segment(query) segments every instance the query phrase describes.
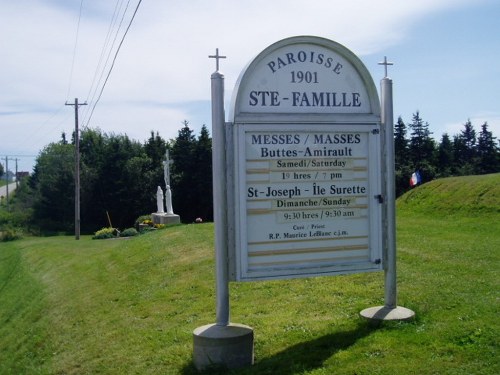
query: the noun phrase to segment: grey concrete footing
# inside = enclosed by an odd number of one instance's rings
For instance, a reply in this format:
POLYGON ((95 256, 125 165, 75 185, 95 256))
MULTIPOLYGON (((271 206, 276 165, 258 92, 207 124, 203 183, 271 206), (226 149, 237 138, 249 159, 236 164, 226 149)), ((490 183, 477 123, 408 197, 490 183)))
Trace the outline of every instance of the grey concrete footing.
POLYGON ((230 323, 228 326, 220 326, 213 324, 202 326, 195 329, 193 333, 193 361, 196 368, 200 371, 213 366, 219 366, 231 369, 239 368, 252 365, 254 361, 254 333, 252 328, 241 324, 230 323))
POLYGON ((179 224, 180 222, 180 216, 175 214, 157 213, 153 213, 152 216, 152 220, 154 224, 165 224, 163 225, 179 224))
POLYGON ((383 306, 374 307, 365 309, 360 312, 360 316, 368 320, 373 322, 392 321, 408 321, 414 319, 415 313, 411 310, 404 307, 398 306, 394 308, 383 306))

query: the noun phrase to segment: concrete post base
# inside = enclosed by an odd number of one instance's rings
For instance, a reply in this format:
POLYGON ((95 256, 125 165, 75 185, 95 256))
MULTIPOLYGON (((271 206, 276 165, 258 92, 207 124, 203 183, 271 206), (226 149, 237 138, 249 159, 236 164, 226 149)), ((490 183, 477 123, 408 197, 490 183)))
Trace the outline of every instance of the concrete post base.
POLYGON ((360 312, 360 316, 368 320, 373 322, 392 321, 408 321, 414 319, 415 314, 412 310, 399 306, 392 308, 384 306, 379 306, 365 309, 360 312))
POLYGON ((154 224, 165 224, 163 225, 179 224, 180 222, 180 216, 175 214, 157 213, 153 213, 152 216, 152 220, 154 224))
POLYGON ((202 326, 195 329, 193 333, 193 361, 196 368, 200 371, 212 366, 221 366, 229 369, 233 369, 252 365, 254 361, 254 350, 253 346, 254 338, 253 328, 244 325, 231 323, 227 326, 220 326, 213 324, 202 326))

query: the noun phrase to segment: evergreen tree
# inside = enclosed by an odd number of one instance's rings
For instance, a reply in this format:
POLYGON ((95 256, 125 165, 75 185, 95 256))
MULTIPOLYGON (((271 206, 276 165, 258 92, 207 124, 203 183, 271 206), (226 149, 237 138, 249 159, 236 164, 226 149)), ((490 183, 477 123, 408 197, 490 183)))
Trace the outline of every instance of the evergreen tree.
POLYGON ((437 156, 437 170, 440 177, 446 177, 452 175, 454 162, 453 161, 453 145, 448 133, 443 133, 441 141, 438 147, 437 156))
POLYGON ((435 145, 434 141, 431 137, 431 133, 429 129, 429 124, 423 121, 418 110, 413 116, 412 122, 409 126, 412 131, 411 134, 409 146, 409 158, 414 169, 419 171, 423 182, 432 180, 436 174, 435 163, 435 145))
POLYGON ((407 137, 407 128, 400 115, 395 125, 394 132, 395 165, 395 177, 396 197, 402 194, 409 189, 409 177, 413 171, 409 160, 409 147, 407 137))
POLYGON ((471 175, 475 174, 477 169, 476 166, 477 162, 475 145, 476 143, 476 133, 469 119, 464 125, 464 129, 459 134, 454 136, 453 142, 454 156, 454 170, 456 175, 471 175))
POLYGON ((211 141, 205 124, 201 130, 200 136, 196 139, 188 125, 188 121, 184 121, 184 126, 180 131, 171 148, 171 155, 174 162, 172 168, 172 186, 174 211, 180 215, 182 221, 187 223, 192 222, 199 217, 206 221, 213 220, 212 174, 211 145, 211 141))
POLYGON ((398 117, 398 121, 395 125, 394 132, 395 163, 397 169, 401 169, 404 165, 408 163, 408 141, 406 137, 407 135, 407 131, 406 126, 401 117, 398 117))
POLYGON ((36 160, 36 166, 34 173, 30 179, 30 187, 32 187, 35 196, 33 206, 33 216, 34 220, 40 227, 43 231, 53 231, 70 232, 74 230, 74 193, 75 189, 74 180, 74 145, 59 143, 51 143, 42 150, 36 160))
POLYGON ((454 175, 465 175, 470 173, 473 171, 466 171, 464 167, 464 163, 463 156, 465 152, 465 145, 462 138, 458 135, 454 135, 452 143, 453 145, 453 168, 452 168, 454 175))
POLYGON ((82 185, 81 198, 81 213, 82 231, 92 232, 102 227, 109 226, 108 214, 113 227, 122 229, 132 226, 136 218, 146 212, 152 212, 151 204, 156 188, 152 191, 146 176, 150 163, 145 154, 143 146, 138 142, 132 141, 125 135, 103 134, 98 130, 88 129, 82 133, 80 145, 81 155, 81 181, 82 185))
POLYGON ((478 166, 477 171, 482 174, 491 173, 495 173, 500 172, 500 150, 497 144, 496 139, 493 135, 488 129, 488 125, 486 121, 481 127, 481 131, 479 134, 477 146, 478 166))
POLYGON ((182 222, 193 222, 196 218, 196 213, 192 203, 194 201, 196 193, 193 190, 196 168, 193 158, 196 142, 193 132, 188 125, 188 121, 183 121, 183 128, 179 130, 178 135, 173 144, 171 150, 171 156, 173 160, 171 171, 172 193, 172 200, 174 212, 180 215, 182 222))
POLYGON ((197 172, 196 172, 194 180, 194 188, 196 192, 195 206, 197 209, 196 215, 206 221, 213 221, 213 211, 212 166, 212 142, 208 132, 207 127, 203 124, 200 134, 196 143, 193 157, 194 157, 197 172))
POLYGON ((476 159, 476 133, 470 120, 468 120, 464 125, 464 130, 460 131, 459 139, 461 140, 460 144, 464 147, 461 151, 460 159, 461 163, 468 164, 471 166, 473 172, 474 166, 476 162, 475 157, 476 159))
POLYGON ((152 130, 150 137, 144 146, 146 153, 151 160, 152 166, 157 167, 161 166, 164 159, 167 147, 166 142, 163 138, 162 139, 157 131, 156 136, 152 130))
POLYGON ((64 131, 61 135, 61 143, 64 144, 68 144, 66 137, 66 133, 64 131))
POLYGON ((157 190, 157 186, 160 186, 164 192, 166 188, 164 180, 164 173, 163 164, 167 148, 167 142, 157 133, 151 132, 151 136, 145 144, 144 148, 148 159, 146 168, 144 172, 143 178, 146 183, 144 187, 149 193, 148 205, 155 204, 156 200, 154 194, 157 190))

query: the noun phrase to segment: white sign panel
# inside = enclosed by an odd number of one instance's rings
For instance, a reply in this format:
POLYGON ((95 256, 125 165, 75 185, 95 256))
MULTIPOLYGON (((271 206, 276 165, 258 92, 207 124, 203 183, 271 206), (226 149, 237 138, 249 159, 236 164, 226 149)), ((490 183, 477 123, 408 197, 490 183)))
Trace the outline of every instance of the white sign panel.
POLYGON ((286 49, 276 51, 267 57, 266 61, 256 69, 255 74, 260 78, 257 82, 250 84, 243 89, 242 96, 248 100, 243 101, 241 109, 246 112, 278 112, 299 113, 313 111, 317 113, 368 113, 370 109, 365 88, 359 79, 354 79, 357 75, 352 65, 347 62, 345 58, 334 54, 325 48, 317 46, 312 47, 306 44, 297 44, 286 49))
POLYGON ((294 42, 275 46, 257 57, 241 78, 234 103, 234 143, 235 229, 234 280, 249 280, 294 277, 368 271, 381 269, 382 251, 382 219, 380 197, 380 123, 377 111, 372 110, 378 100, 372 86, 366 84, 367 73, 360 68, 358 59, 353 62, 350 53, 335 44, 291 38, 294 42))

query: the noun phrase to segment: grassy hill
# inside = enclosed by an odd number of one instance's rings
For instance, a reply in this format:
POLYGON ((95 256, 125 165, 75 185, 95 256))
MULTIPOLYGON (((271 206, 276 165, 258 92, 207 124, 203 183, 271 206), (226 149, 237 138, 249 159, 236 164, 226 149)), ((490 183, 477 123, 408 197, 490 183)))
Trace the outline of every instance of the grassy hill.
MULTIPOLYGON (((500 371, 498 350, 499 324, 499 264, 500 254, 499 175, 438 180, 421 186, 401 197, 398 203, 398 303, 415 311, 418 318, 413 322, 389 324, 373 329, 357 315, 364 308, 383 304, 384 288, 382 273, 247 283, 230 283, 232 321, 252 326, 255 331, 256 365, 233 374, 496 374, 500 371)), ((193 329, 215 321, 213 224, 201 224, 172 227, 127 240, 93 240, 84 235, 78 242, 72 237, 32 238, 0 244, 0 374, 196 374, 191 364, 193 329)))
POLYGON ((476 216, 486 214, 500 214, 500 173, 487 175, 456 177, 452 177, 434 180, 408 192, 398 199, 397 204, 399 211, 410 211, 423 213, 444 214, 460 214, 476 216))

